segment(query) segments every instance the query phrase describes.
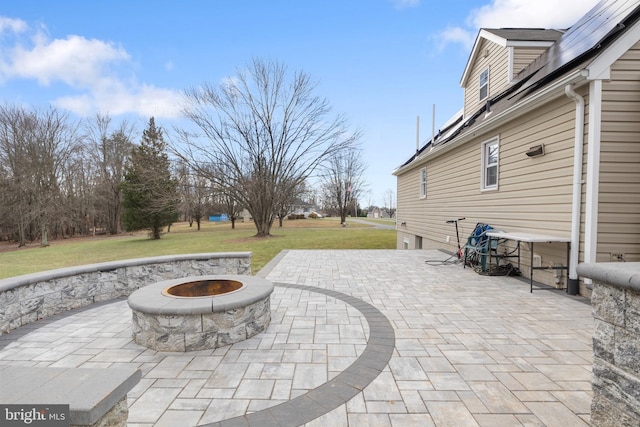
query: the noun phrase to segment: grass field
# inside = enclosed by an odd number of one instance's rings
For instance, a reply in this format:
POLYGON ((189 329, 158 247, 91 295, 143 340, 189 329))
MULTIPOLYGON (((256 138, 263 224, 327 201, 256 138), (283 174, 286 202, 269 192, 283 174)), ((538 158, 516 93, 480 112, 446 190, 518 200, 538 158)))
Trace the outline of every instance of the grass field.
POLYGON ((238 223, 233 231, 229 223, 203 223, 201 231, 197 231, 195 225, 190 228, 187 223, 176 224, 159 240, 149 240, 145 232, 109 237, 93 237, 52 241, 50 247, 42 248, 34 244, 26 248, 16 249, 16 244, 3 244, 0 251, 0 279, 24 274, 77 265, 124 259, 186 253, 252 251, 252 272, 257 272, 282 250, 287 249, 392 249, 396 247, 396 230, 384 230, 353 222, 343 228, 336 219, 330 218, 301 220, 285 221, 282 229, 276 223, 271 231, 272 237, 259 239, 254 237, 256 227, 251 223, 238 223))
POLYGON ((395 225, 396 223, 395 219, 387 218, 363 218, 361 219, 367 222, 379 224, 384 225, 395 225))

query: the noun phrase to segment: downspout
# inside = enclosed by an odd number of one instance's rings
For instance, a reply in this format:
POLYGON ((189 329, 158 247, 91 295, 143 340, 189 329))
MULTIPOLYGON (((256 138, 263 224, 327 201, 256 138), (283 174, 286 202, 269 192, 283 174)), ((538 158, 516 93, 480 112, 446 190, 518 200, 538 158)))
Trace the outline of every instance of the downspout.
POLYGON ((571 229, 571 246, 567 287, 567 292, 571 295, 577 295, 579 288, 579 282, 577 272, 577 266, 579 258, 580 229, 581 211, 582 175, 584 133, 584 121, 585 103, 584 98, 575 92, 572 84, 565 85, 565 94, 576 103, 575 114, 574 156, 573 177, 571 229))
MULTIPOLYGON (((595 263, 597 258, 598 213, 600 157, 601 137, 602 107, 602 80, 594 80, 590 82, 589 93, 589 116, 587 150, 587 157, 585 215, 585 226, 584 263, 595 263)), ((585 283, 590 290, 591 280, 585 277, 585 283)))

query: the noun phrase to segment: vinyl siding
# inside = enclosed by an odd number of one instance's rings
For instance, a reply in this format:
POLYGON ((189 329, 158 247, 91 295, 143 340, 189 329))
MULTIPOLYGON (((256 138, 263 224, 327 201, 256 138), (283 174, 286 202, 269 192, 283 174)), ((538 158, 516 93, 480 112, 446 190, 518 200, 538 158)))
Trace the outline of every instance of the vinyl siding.
MULTIPOLYGON (((555 235, 569 237, 571 227, 571 216, 575 104, 563 95, 549 104, 513 121, 495 133, 482 135, 471 141, 427 162, 428 176, 426 199, 418 200, 418 184, 420 165, 398 177, 398 223, 406 221, 406 227, 399 227, 399 242, 403 236, 422 235, 424 248, 439 248, 452 251, 456 248, 454 225, 445 223, 446 219, 467 217, 459 226, 463 244, 477 222, 488 223, 497 229, 555 235), (480 191, 481 157, 481 143, 497 136, 499 137, 499 186, 497 191, 480 191), (545 156, 531 159, 524 154, 530 146, 545 143, 545 156), (451 242, 446 244, 446 236, 450 236, 451 242)), ((566 264, 566 244, 535 244, 535 252, 542 256, 543 265, 557 263, 566 264)), ((535 271, 536 281, 553 284, 553 273, 545 271, 535 271)), ((526 244, 522 244, 522 272, 528 277, 529 257, 526 244)))
POLYGON ((489 67, 489 99, 503 91, 509 84, 508 67, 509 55, 507 49, 485 39, 481 41, 480 51, 483 52, 488 48, 489 56, 479 55, 476 62, 472 67, 464 89, 464 116, 468 117, 477 111, 487 100, 479 101, 479 76, 482 71, 489 67))
POLYGON ((638 43, 611 66, 611 81, 603 83, 600 180, 599 189, 597 262, 610 262, 612 252, 623 253, 626 261, 640 261, 640 43, 638 43))
MULTIPOLYGON (((404 203, 398 205, 396 213, 398 234, 397 238, 398 245, 398 249, 403 249, 404 237, 409 237, 409 249, 415 249, 415 236, 423 236, 423 229, 420 225, 425 219, 421 214, 426 210, 427 202, 430 196, 431 186, 430 178, 431 172, 427 167, 427 198, 420 198, 420 171, 425 166, 419 166, 410 170, 397 178, 397 198, 404 203)), ((423 249, 434 248, 434 246, 429 247, 429 241, 425 240, 423 243, 423 249)))
POLYGON ((539 55, 543 53, 547 49, 540 47, 531 47, 527 48, 521 47, 515 47, 513 55, 513 74, 512 79, 515 79, 520 71, 533 62, 539 55))

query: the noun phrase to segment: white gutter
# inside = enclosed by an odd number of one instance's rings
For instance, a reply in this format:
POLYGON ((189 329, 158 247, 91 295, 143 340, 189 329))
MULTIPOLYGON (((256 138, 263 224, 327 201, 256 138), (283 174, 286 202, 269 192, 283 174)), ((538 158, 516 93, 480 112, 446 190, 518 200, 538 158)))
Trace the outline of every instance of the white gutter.
POLYGON ((582 175, 583 151, 584 139, 584 121, 585 103, 584 98, 575 92, 572 84, 565 85, 565 94, 576 103, 575 114, 574 156, 573 173, 573 178, 571 228, 571 243, 570 262, 567 287, 570 294, 577 294, 578 288, 578 276, 576 270, 579 258, 580 229, 581 211, 582 175))

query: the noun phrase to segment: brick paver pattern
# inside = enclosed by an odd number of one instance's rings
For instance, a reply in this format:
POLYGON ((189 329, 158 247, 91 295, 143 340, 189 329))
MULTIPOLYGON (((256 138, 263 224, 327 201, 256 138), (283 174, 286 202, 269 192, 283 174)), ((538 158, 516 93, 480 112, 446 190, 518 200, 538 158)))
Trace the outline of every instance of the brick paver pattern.
POLYGON ((588 426, 590 407, 593 321, 589 301, 554 290, 536 290, 531 294, 527 283, 516 278, 482 276, 459 265, 427 265, 424 260, 447 257, 439 251, 359 250, 350 251, 298 250, 285 252, 259 273, 277 285, 271 299, 272 321, 267 331, 245 341, 219 349, 184 353, 156 352, 133 343, 131 336, 131 312, 124 300, 105 303, 42 320, 0 337, 0 363, 25 366, 92 367, 136 366, 143 371, 143 379, 129 394, 129 426, 192 426, 215 423, 252 413, 268 414, 265 410, 313 392, 345 372, 372 376, 370 381, 353 395, 346 394, 345 403, 332 402, 333 409, 304 424, 308 426, 439 426, 588 426), (395 345, 387 365, 372 373, 354 364, 364 352, 373 329, 379 322, 356 308, 353 303, 312 289, 335 291, 372 305, 393 327, 395 345))

